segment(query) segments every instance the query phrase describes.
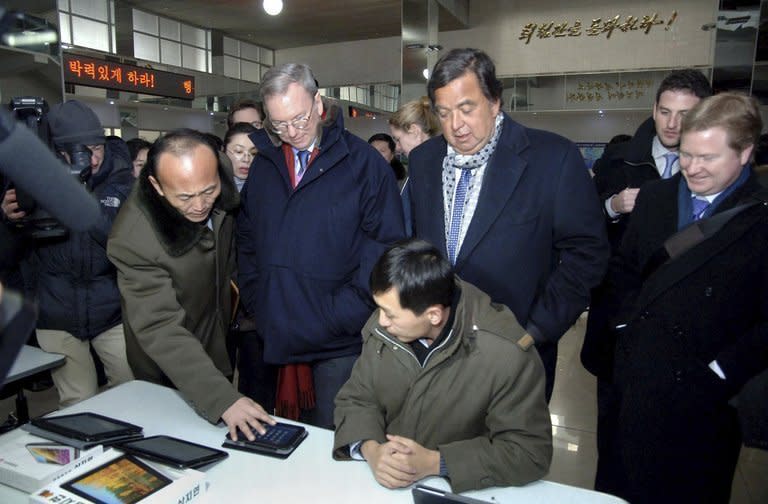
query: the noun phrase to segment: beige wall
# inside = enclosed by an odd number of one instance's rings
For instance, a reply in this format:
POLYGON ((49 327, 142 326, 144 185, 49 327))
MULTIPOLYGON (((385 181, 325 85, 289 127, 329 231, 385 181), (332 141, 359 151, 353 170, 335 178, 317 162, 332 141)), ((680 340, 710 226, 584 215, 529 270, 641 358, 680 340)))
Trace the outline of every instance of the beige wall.
POLYGON ((275 64, 294 63, 305 63, 311 66, 321 87, 340 85, 346 85, 372 83, 399 82, 401 61, 400 46, 400 37, 383 38, 301 47, 275 51, 275 64))
POLYGON ((498 76, 534 75, 615 70, 630 70, 711 65, 715 30, 704 32, 700 26, 716 21, 718 0, 678 0, 670 1, 648 0, 613 1, 609 0, 578 0, 571 2, 564 0, 486 0, 471 3, 470 20, 471 29, 440 33, 440 42, 446 50, 457 47, 477 47, 489 53, 496 63, 498 76), (604 35, 588 37, 585 33, 593 18, 611 18, 618 14, 622 21, 630 14, 640 18, 657 12, 661 19, 668 20, 675 9, 679 16, 666 32, 663 25, 654 26, 647 35, 640 31, 628 32, 614 31, 610 39, 604 35), (571 26, 578 18, 582 22, 582 35, 578 37, 550 38, 538 39, 535 34, 528 45, 518 39, 525 23, 568 22, 571 26))
POLYGON ((528 112, 518 112, 509 114, 513 119, 527 127, 551 131, 561 135, 575 142, 608 142, 614 135, 622 133, 633 135, 640 124, 651 115, 651 110, 645 111, 606 111, 602 116, 593 111, 545 112, 534 113, 528 112))
MULTIPOLYGON (((616 70, 641 70, 696 66, 711 66, 715 31, 702 31, 701 26, 715 21, 718 0, 676 0, 669 2, 654 0, 483 0, 470 3, 470 29, 439 33, 439 42, 445 47, 441 54, 454 47, 477 47, 489 53, 496 63, 498 76, 538 75, 616 70), (628 14, 641 18, 657 12, 661 18, 667 20, 675 9, 679 15, 667 32, 662 25, 652 27, 648 36, 640 31, 628 32, 615 31, 609 40, 605 35, 593 37, 585 35, 592 19, 597 17, 610 18, 618 14, 623 21, 628 14), (568 22, 572 25, 577 18, 582 21, 582 35, 578 37, 539 39, 535 36, 528 45, 518 39, 523 26, 530 22, 568 22)), ((384 38, 295 48, 275 51, 276 63, 305 62, 313 67, 322 86, 390 82, 400 82, 400 37, 384 38)))

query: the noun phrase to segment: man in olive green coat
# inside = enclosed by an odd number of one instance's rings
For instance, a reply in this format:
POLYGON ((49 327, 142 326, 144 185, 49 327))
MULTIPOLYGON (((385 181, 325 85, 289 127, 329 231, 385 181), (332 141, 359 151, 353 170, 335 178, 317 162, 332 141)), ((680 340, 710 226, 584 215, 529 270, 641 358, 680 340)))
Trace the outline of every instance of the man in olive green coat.
POLYGON ((448 478, 454 491, 527 484, 546 475, 552 456, 551 422, 544 394, 544 369, 536 349, 519 341, 527 334, 507 307, 491 303, 489 296, 455 277, 450 265, 431 244, 417 239, 397 244, 381 257, 371 273, 371 291, 378 308, 363 329, 363 349, 350 378, 336 396, 334 459, 366 459, 377 481, 387 488, 404 487, 430 475, 448 478))
POLYGON ((202 133, 191 130, 178 130, 159 139, 149 151, 147 162, 112 228, 107 250, 109 258, 116 266, 122 305, 128 360, 136 378, 175 387, 204 418, 213 423, 223 419, 235 439, 238 429, 253 440, 252 428, 263 434, 264 429, 260 422, 274 423, 261 406, 238 393, 229 378, 232 374, 225 338, 231 317, 230 279, 234 270, 233 225, 232 211, 237 207, 238 199, 231 178, 224 174, 213 147, 202 133))

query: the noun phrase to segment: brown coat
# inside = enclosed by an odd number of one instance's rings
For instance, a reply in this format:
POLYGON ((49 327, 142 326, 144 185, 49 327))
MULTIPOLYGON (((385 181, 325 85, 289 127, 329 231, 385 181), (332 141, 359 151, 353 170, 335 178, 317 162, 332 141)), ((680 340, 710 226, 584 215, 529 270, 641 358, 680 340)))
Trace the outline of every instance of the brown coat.
POLYGON ((160 197, 151 185, 144 170, 114 223, 108 245, 108 256, 117 268, 118 285, 120 289, 128 359, 136 378, 175 387, 192 406, 211 423, 217 422, 224 411, 241 397, 229 379, 232 373, 225 343, 231 312, 230 280, 234 270, 233 219, 231 212, 239 202, 231 177, 226 175, 220 165, 222 192, 211 214, 213 231, 206 226, 189 221, 160 197))
POLYGON ((552 438, 550 418, 544 395, 544 369, 535 347, 525 352, 515 342, 526 333, 507 307, 491 303, 489 297, 470 284, 460 281, 461 293, 451 333, 442 345, 421 366, 409 346, 388 335, 378 323, 378 311, 373 314, 363 331, 364 347, 350 378, 336 397, 334 459, 349 459, 349 444, 365 440, 386 441, 385 434, 400 435, 414 440, 428 449, 439 450, 447 465, 452 489, 459 492, 493 486, 525 485, 546 475, 552 457, 552 438))

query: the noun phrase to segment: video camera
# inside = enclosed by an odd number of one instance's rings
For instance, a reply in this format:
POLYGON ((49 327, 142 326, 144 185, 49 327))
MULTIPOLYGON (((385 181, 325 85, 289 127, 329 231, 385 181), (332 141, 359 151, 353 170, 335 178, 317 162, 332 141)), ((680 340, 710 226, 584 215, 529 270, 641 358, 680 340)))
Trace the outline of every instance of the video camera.
MULTIPOLYGON (((68 150, 69 162, 55 150, 48 125, 47 115, 49 108, 47 103, 42 97, 13 97, 10 102, 8 108, 18 121, 23 123, 46 145, 63 161, 70 166, 70 172, 80 184, 87 186, 87 182, 91 175, 91 151, 86 145, 80 144, 71 145, 68 150)), ((22 230, 34 239, 41 239, 61 237, 66 235, 68 231, 55 219, 38 205, 33 198, 24 192, 17 189, 17 199, 19 206, 27 215, 18 222, 22 230)))

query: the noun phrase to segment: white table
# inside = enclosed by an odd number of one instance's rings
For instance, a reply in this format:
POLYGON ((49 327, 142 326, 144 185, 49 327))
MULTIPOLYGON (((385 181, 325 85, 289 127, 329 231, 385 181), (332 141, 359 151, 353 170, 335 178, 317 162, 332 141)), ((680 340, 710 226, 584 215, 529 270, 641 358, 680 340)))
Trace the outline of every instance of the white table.
POLYGON ((20 425, 29 421, 29 412, 24 389, 25 382, 39 373, 62 366, 65 362, 65 356, 60 354, 46 352, 36 347, 24 344, 1 386, 5 392, 9 392, 16 395, 15 405, 16 409, 15 419, 11 418, 3 427, 3 431, 16 425, 20 425))
MULTIPOLYGON (((212 504, 241 502, 292 503, 308 502, 342 504, 412 503, 410 489, 388 490, 376 483, 367 465, 358 461, 339 462, 332 459, 333 431, 307 426, 309 436, 288 459, 282 460, 235 450, 228 450, 230 457, 206 470, 209 484, 208 502, 212 504)), ((60 413, 92 411, 143 426, 145 436, 166 434, 213 447, 220 447, 227 432, 224 426, 213 426, 198 416, 174 390, 140 381, 131 381, 66 409, 60 413)), ((625 502, 615 497, 592 491, 551 482, 539 481, 523 487, 493 488, 465 494, 495 503, 611 504, 625 502)), ((0 502, 7 504, 26 502, 26 495, 0 484, 0 502)), ((431 478, 421 483, 448 490, 448 483, 440 478, 431 478)))
POLYGON ((2 385, 8 385, 41 372, 58 367, 64 364, 66 357, 60 354, 46 352, 38 348, 28 345, 24 345, 20 351, 9 372, 2 385))

